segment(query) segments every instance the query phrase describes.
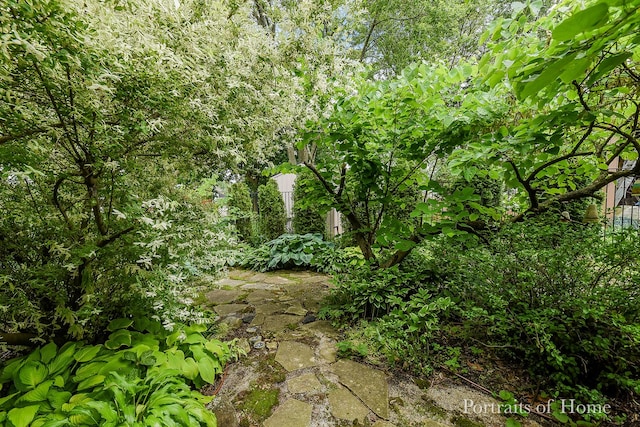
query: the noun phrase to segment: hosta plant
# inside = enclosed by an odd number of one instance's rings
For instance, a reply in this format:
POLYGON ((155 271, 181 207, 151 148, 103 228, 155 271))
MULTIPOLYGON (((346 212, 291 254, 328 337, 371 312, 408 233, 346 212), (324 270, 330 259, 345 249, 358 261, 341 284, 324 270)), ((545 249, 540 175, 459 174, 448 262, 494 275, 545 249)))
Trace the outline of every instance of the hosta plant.
POLYGON ((100 345, 86 345, 81 342, 69 342, 59 348, 54 342, 37 349, 27 356, 9 361, 0 374, 1 395, 0 402, 0 423, 8 427, 103 426, 216 426, 215 415, 204 407, 210 399, 193 390, 213 382, 233 353, 228 344, 203 337, 206 327, 200 325, 176 327, 172 332, 165 331, 159 323, 144 319, 117 319, 109 325, 110 334, 107 341, 100 345))

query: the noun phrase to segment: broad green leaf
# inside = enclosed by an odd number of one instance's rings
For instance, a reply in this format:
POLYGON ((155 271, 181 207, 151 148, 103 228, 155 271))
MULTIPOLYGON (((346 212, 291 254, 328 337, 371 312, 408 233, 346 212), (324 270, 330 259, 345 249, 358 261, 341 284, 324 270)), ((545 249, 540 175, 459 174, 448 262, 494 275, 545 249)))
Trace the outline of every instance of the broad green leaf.
POLYGON ((19 359, 15 359, 11 361, 4 367, 0 376, 0 384, 8 382, 12 380, 15 373, 25 362, 25 360, 21 358, 19 359))
POLYGON ((119 329, 111 334, 108 340, 104 343, 105 347, 111 350, 115 350, 123 346, 131 346, 131 335, 130 331, 123 329, 119 329))
POLYGON ((85 364, 76 370, 76 375, 72 378, 76 382, 80 382, 99 373, 102 368, 107 364, 107 362, 101 361, 97 361, 85 364))
POLYGON ((553 417, 557 419, 560 422, 564 424, 565 423, 569 422, 570 418, 569 417, 566 413, 559 411, 553 411, 552 413, 553 417))
POLYGON ((583 57, 575 60, 567 64, 565 69, 560 76, 560 78, 563 82, 568 84, 575 80, 582 80, 582 76, 583 77, 593 61, 591 57, 583 57))
POLYGON ((607 57, 602 61, 594 73, 590 77, 587 84, 592 84, 624 62, 629 58, 634 55, 630 52, 624 52, 619 54, 607 57))
POLYGON ((107 325, 107 330, 113 332, 120 329, 125 329, 133 325, 134 321, 133 319, 119 318, 121 319, 116 319, 110 322, 108 326, 107 325))
POLYGON ((520 99, 525 99, 532 95, 536 94, 557 79, 564 71, 566 66, 572 62, 576 55, 577 54, 572 54, 557 60, 549 64, 546 64, 540 74, 534 79, 528 82, 524 82, 519 93, 520 99))
POLYGON ((90 377, 82 381, 78 384, 77 389, 79 391, 81 391, 95 387, 95 386, 103 383, 106 376, 102 375, 96 375, 91 377, 90 377))
POLYGON ((56 355, 57 351, 57 346, 55 343, 51 342, 40 349, 41 360, 44 364, 48 364, 56 355))
POLYGON ((74 359, 78 362, 82 363, 87 362, 91 360, 98 354, 102 347, 101 345, 97 345, 93 346, 86 346, 79 349, 74 355, 74 359))
POLYGON ((72 395, 72 392, 65 391, 51 390, 47 396, 47 399, 51 405, 55 410, 60 410, 62 407, 62 405, 68 402, 72 395))
POLYGON ((226 344, 218 340, 210 340, 205 343, 205 348, 210 352, 215 355, 219 357, 223 357, 224 355, 228 353, 228 348, 226 348, 226 344))
POLYGON ((56 375, 61 373, 67 369, 74 361, 73 355, 74 355, 77 344, 72 342, 70 342, 62 346, 57 355, 48 365, 49 370, 51 375, 56 375))
POLYGON ((403 240, 397 243, 396 242, 395 249, 397 250, 404 251, 408 251, 412 249, 412 248, 416 246, 416 243, 410 240, 403 240))
POLYGON ((200 374, 201 378, 209 384, 213 384, 215 381, 215 377, 217 373, 217 368, 219 368, 219 364, 214 363, 214 361, 210 358, 203 358, 198 361, 198 367, 200 374))
POLYGON ((53 384, 53 380, 49 380, 44 382, 40 384, 34 389, 29 391, 21 396, 16 402, 17 403, 25 402, 29 403, 33 403, 42 401, 46 401, 51 385, 53 384))
POLYGON ((579 34, 593 29, 608 19, 608 6, 605 2, 601 2, 584 10, 578 11, 563 21, 552 30, 552 38, 559 41, 565 41, 570 40, 579 34))
POLYGON ((5 408, 3 409, 13 408, 13 404, 12 399, 21 393, 17 392, 1 398, 0 399, 0 409, 5 408), (11 402, 8 406, 7 403, 9 402, 11 402))
POLYGON ((508 418, 505 423, 505 427, 521 427, 522 425, 520 422, 512 418, 508 418))
POLYGON ((39 384, 43 382, 48 375, 49 371, 45 365, 37 361, 29 361, 17 371, 17 378, 16 385, 19 390, 24 391, 34 389, 39 384))
POLYGON ((198 377, 199 367, 197 363, 193 358, 189 357, 190 358, 186 358, 182 364, 181 371, 184 376, 188 379, 193 380, 198 377))
POLYGON ((39 408, 39 405, 32 405, 27 407, 19 408, 15 408, 9 411, 7 415, 8 418, 15 427, 27 427, 33 420, 39 408))

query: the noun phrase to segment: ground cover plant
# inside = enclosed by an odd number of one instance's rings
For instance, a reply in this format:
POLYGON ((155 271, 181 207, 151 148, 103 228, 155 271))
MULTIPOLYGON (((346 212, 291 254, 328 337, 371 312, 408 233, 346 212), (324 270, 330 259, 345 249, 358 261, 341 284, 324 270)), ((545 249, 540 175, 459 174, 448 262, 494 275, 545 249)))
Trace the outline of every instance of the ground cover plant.
POLYGON ((203 396, 196 390, 207 384, 212 384, 234 354, 228 344, 203 336, 208 327, 200 325, 191 326, 175 325, 173 331, 167 331, 159 322, 141 319, 116 319, 107 326, 111 333, 104 344, 88 345, 83 342, 68 342, 60 347, 52 342, 20 358, 8 361, 0 374, 0 383, 4 397, 0 400, 0 422, 9 427, 70 425, 79 426, 163 425, 168 426, 216 426, 215 415, 204 406, 212 398, 203 396))

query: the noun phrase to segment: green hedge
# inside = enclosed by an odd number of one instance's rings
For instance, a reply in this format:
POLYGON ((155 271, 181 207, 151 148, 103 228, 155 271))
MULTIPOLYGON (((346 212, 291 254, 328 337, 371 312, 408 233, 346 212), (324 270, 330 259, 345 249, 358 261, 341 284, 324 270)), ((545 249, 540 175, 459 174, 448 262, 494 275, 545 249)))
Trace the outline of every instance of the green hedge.
POLYGON ((285 233, 286 218, 284 201, 275 181, 270 179, 265 185, 261 185, 258 190, 259 218, 260 232, 266 240, 272 240, 285 233))

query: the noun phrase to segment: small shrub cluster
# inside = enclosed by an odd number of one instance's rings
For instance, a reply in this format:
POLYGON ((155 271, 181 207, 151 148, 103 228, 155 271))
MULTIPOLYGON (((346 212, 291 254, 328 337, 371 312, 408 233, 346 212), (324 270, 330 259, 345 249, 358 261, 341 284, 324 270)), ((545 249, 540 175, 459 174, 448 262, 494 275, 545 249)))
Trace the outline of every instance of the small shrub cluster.
POLYGON ((149 426, 216 426, 215 415, 204 406, 211 398, 192 390, 214 382, 233 353, 228 344, 215 340, 208 340, 201 334, 207 330, 205 326, 179 326, 169 333, 157 322, 142 319, 118 319, 111 322, 108 329, 112 332, 104 345, 86 345, 81 342, 69 342, 59 348, 56 344, 50 343, 23 357, 9 361, 0 374, 0 424, 9 427, 51 427, 64 425, 79 426, 119 426, 126 425, 149 426))
POLYGON ((260 246, 249 250, 242 261, 242 266, 253 270, 262 272, 290 268, 313 268, 313 261, 315 257, 322 253, 328 252, 334 249, 333 243, 324 241, 320 234, 307 234, 303 235, 291 234, 283 234, 283 235, 260 246))

